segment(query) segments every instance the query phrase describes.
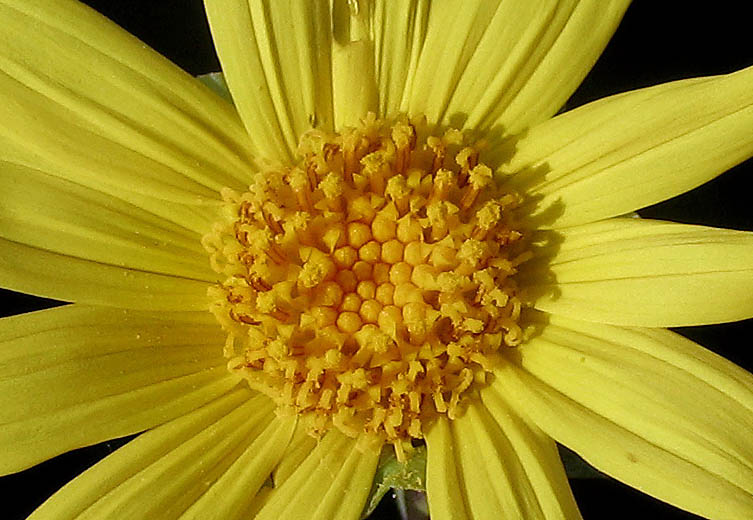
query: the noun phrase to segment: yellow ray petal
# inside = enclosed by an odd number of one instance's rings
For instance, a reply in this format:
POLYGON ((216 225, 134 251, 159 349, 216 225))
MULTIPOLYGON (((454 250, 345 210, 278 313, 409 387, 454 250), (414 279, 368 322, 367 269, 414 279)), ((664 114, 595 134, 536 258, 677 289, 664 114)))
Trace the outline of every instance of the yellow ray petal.
POLYGON ((108 195, 32 169, 0 161, 0 171, 3 181, 2 205, 0 205, 0 236, 8 240, 73 257, 125 268, 212 282, 216 278, 210 268, 198 234, 170 223, 138 207, 108 195))
POLYGON ((0 320, 0 466, 2 474, 20 470, 64 452, 112 438, 135 433, 162 423, 197 408, 235 385, 237 380, 227 373, 221 351, 217 346, 223 342, 220 332, 206 313, 149 313, 73 305, 7 318, 0 320))
POLYGON ((332 4, 333 41, 332 50, 332 87, 335 128, 340 130, 347 126, 354 126, 369 112, 378 112, 378 101, 375 56, 372 3, 368 2, 354 2, 350 0, 335 0, 332 4))
POLYGON ((556 113, 582 80, 593 65, 617 26, 629 2, 622 0, 594 0, 553 2, 546 0, 524 2, 514 1, 457 0, 453 2, 443 2, 430 12, 426 39, 402 107, 410 113, 425 113, 430 120, 446 124, 464 122, 466 127, 481 130, 495 129, 507 133, 515 133, 556 113))
POLYGON ((98 263, 29 246, 0 238, 0 249, 4 253, 0 259, 0 287, 49 298, 80 303, 137 309, 160 310, 204 310, 208 309, 206 294, 208 283, 199 281, 98 263))
POLYGON ((450 421, 443 416, 439 416, 435 422, 428 430, 425 436, 427 447, 426 488, 429 511, 432 518, 443 520, 469 520, 473 518, 469 504, 467 503, 468 497, 460 467, 458 450, 450 426, 450 421))
POLYGON ((432 518, 442 519, 467 518, 481 519, 490 518, 581 518, 579 514, 554 442, 533 425, 527 424, 497 393, 486 391, 482 402, 471 403, 463 417, 453 421, 446 421, 449 427, 442 433, 443 425, 434 426, 427 441, 429 445, 427 473, 428 499, 432 518))
POLYGON ((217 191, 223 186, 245 186, 250 179, 252 160, 248 153, 248 139, 233 108, 196 80, 94 11, 75 1, 3 0, 0 5, 0 97, 8 101, 0 105, 0 137, 2 157, 88 186, 103 186, 111 193, 124 192, 195 204, 206 198, 217 198, 217 191))
POLYGON ((739 320, 753 316, 753 233, 631 218, 618 218, 541 234, 553 244, 539 251, 540 258, 527 265, 521 282, 536 299, 535 306, 541 310, 570 317, 613 324, 662 327, 706 324, 739 320))
POLYGON ((307 426, 299 422, 293 436, 283 457, 272 476, 273 483, 278 487, 287 480, 303 462, 317 445, 317 440, 309 434, 307 426))
POLYGON ((525 479, 525 475, 508 441, 496 426, 486 410, 479 406, 469 406, 464 416, 450 423, 454 446, 457 450, 456 462, 458 466, 458 471, 462 473, 463 487, 470 518, 495 518, 506 514, 514 518, 541 518, 541 511, 532 492, 525 479))
MULTIPOLYGON (((248 450, 259 435, 265 436, 269 434, 268 426, 275 421, 272 403, 265 396, 255 395, 248 388, 240 387, 195 411, 143 434, 88 470, 71 482, 33 513, 30 520, 48 519, 157 518, 169 520, 178 518, 234 466, 239 456, 248 450)), ((248 492, 252 497, 256 491, 251 487, 248 492)))
POLYGON ((510 181, 517 189, 531 197, 527 209, 531 211, 539 226, 564 227, 624 214, 690 190, 753 155, 753 141, 750 130, 753 125, 753 67, 729 75, 679 81, 605 98, 554 118, 532 129, 507 150, 501 150, 498 160, 511 160, 500 169, 505 173, 516 173, 510 181))
POLYGON ((734 365, 669 331, 652 329, 627 329, 551 316, 542 318, 540 333, 518 350, 519 360, 512 359, 497 370, 493 389, 504 395, 552 437, 575 451, 596 468, 653 496, 699 515, 716 518, 749 518, 753 512, 753 449, 750 444, 750 432, 753 425, 753 377, 734 365))
POLYGON ((248 513, 257 492, 265 482, 281 459, 295 428, 296 417, 274 418, 268 426, 237 458, 223 475, 181 516, 181 520, 235 520, 250 518, 248 513))
POLYGON ((525 470, 510 443, 483 406, 476 404, 470 406, 462 418, 452 421, 451 430, 458 455, 457 461, 463 476, 464 488, 472 518, 496 518, 506 514, 513 518, 543 518, 543 514, 534 493, 525 475, 525 470))
POLYGON ((374 36, 375 71, 378 83, 379 109, 379 117, 394 117, 399 114, 404 94, 409 91, 409 85, 426 37, 428 15, 431 5, 429 0, 381 0, 373 3, 374 9, 373 20, 374 36))
MULTIPOLYGON (((554 441, 526 418, 517 413, 504 396, 485 388, 481 393, 483 404, 498 425, 499 431, 495 436, 493 427, 487 424, 490 437, 495 438, 503 434, 512 452, 505 452, 507 456, 502 458, 502 464, 507 465, 509 461, 519 462, 522 473, 518 475, 531 489, 534 494, 543 518, 577 519, 581 517, 576 503, 571 491, 561 459, 554 441)), ((501 439, 497 438, 496 445, 505 445, 501 439)))
POLYGON ((281 485, 270 492, 268 500, 255 517, 258 520, 288 518, 304 518, 314 520, 355 520, 359 519, 369 493, 379 457, 379 449, 373 449, 362 452, 356 447, 356 441, 345 436, 336 430, 330 430, 296 470, 281 485))
POLYGON ((332 129, 331 52, 332 41, 329 3, 298 0, 291 2, 254 2, 246 0, 206 0, 205 5, 215 44, 228 86, 257 153, 264 158, 289 161, 294 155, 301 133, 314 126, 332 129))

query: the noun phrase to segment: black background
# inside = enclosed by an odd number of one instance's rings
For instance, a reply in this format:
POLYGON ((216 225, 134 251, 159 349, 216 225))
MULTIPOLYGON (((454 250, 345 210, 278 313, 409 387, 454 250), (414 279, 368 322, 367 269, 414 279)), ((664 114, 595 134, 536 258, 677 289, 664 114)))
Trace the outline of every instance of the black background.
MULTIPOLYGON (((753 64, 753 45, 746 1, 724 0, 697 3, 675 0, 635 0, 610 44, 594 69, 568 103, 568 109, 614 93, 687 77, 725 73, 753 64)), ((88 4, 103 13, 192 74, 199 74, 219 70, 200 0, 86 0, 88 4)), ((753 161, 749 160, 713 181, 684 195, 641 211, 641 216, 753 231, 753 208, 750 201, 749 179, 753 173, 753 161)), ((60 486, 125 442, 120 440, 68 453, 22 473, 0 478, 1 518, 22 519, 60 486)), ((628 517, 683 519, 696 517, 659 502, 613 480, 572 480, 574 492, 585 519, 628 517)), ((753 320, 731 324, 680 329, 682 333, 753 372, 753 357, 750 339, 753 335, 753 320)), ((3 291, 0 295, 3 316, 51 306, 54 302, 3 291)), ((391 504, 383 504, 374 518, 397 518, 397 512, 391 504)))

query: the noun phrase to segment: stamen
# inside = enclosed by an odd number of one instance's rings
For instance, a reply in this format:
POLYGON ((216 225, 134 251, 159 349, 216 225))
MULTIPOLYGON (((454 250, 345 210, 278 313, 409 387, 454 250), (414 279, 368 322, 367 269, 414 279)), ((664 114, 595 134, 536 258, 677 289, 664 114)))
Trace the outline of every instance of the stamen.
POLYGON ((391 135, 392 139, 396 146, 397 154, 394 168, 394 172, 399 175, 404 174, 410 162, 411 152, 415 149, 416 143, 416 135, 415 128, 412 124, 406 123, 397 123, 392 129, 391 135))
POLYGON ((405 177, 401 176, 395 176, 390 178, 385 189, 385 193, 394 203, 400 215, 404 215, 409 210, 409 200, 408 198, 411 193, 411 190, 408 186, 405 177))
POLYGON ((492 180, 492 174, 491 169, 484 165, 477 165, 470 171, 469 178, 469 183, 464 194, 460 201, 460 207, 464 210, 469 209, 474 203, 480 191, 488 185, 492 180))
POLYGON ((299 205, 299 208, 304 211, 309 211, 312 209, 311 196, 310 178, 299 168, 295 168, 291 172, 289 176, 290 183, 299 205))

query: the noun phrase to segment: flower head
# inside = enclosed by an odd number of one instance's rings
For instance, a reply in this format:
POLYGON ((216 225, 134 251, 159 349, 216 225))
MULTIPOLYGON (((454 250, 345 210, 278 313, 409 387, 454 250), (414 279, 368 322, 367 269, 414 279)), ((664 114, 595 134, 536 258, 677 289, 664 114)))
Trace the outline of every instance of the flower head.
POLYGON ((0 129, 0 172, 5 190, 0 201, 0 285, 76 303, 0 321, 1 470, 12 473, 74 448, 146 430, 142 435, 77 478, 36 511, 33 518, 357 518, 363 513, 377 469, 394 453, 398 465, 426 460, 425 486, 432 518, 579 517, 554 441, 566 445, 607 474, 700 515, 736 518, 753 511, 753 455, 747 441, 753 418, 753 376, 663 327, 731 321, 753 316, 753 237, 749 233, 630 218, 622 215, 690 189, 753 155, 753 70, 642 89, 555 115, 599 55, 627 7, 627 1, 532 2, 430 2, 205 0, 231 104, 74 0, 0 0, 0 129))
POLYGON ((385 123, 368 114, 358 127, 336 135, 313 131, 301 136, 302 164, 263 172, 245 194, 225 191, 227 222, 216 225, 203 242, 223 283, 211 289, 212 311, 228 334, 230 369, 247 379, 251 387, 268 395, 278 406, 279 412, 297 415, 318 436, 333 427, 358 440, 365 450, 390 442, 403 463, 412 441, 420 440, 437 413, 452 418, 460 416, 461 397, 491 372, 500 348, 517 346, 523 339, 519 319, 522 306, 514 279, 519 264, 531 255, 519 252, 522 235, 512 215, 520 197, 497 187, 490 168, 479 161, 479 151, 463 143, 461 133, 449 129, 441 137, 426 135, 426 121, 385 123))

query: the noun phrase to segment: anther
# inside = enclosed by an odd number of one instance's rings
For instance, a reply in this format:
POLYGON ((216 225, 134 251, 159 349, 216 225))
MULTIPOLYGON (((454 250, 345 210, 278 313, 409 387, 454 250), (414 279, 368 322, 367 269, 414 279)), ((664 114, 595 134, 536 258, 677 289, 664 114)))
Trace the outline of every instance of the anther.
POLYGON ((386 186, 385 193, 394 203, 400 215, 404 215, 409 209, 409 197, 411 191, 406 182, 405 176, 394 176, 389 179, 386 186))
POLYGON ((261 278, 258 275, 250 274, 247 278, 248 283, 257 291, 268 291, 272 289, 272 286, 266 282, 261 278))
POLYGON ((502 215, 502 207, 500 203, 496 201, 488 201, 476 214, 477 223, 472 233, 472 238, 479 240, 485 239, 489 231, 493 229, 501 219, 502 215))
POLYGON ((309 184, 309 177, 299 168, 295 168, 288 174, 290 185, 294 193, 300 209, 306 211, 310 211, 312 208, 311 193, 311 187, 309 184))
POLYGON ((431 242, 437 242, 446 236, 449 231, 449 224, 448 220, 451 213, 451 209, 454 208, 457 212, 457 209, 449 203, 445 201, 438 201, 428 204, 426 210, 427 216, 431 225, 431 229, 429 235, 431 242))
POLYGON ((390 166, 385 152, 378 150, 363 157, 360 162, 363 166, 363 174, 369 179, 370 189, 373 193, 383 194, 385 186, 385 179, 390 175, 390 166))
POLYGON ((284 231, 278 220, 277 221, 273 215, 277 209, 274 205, 269 202, 263 206, 262 210, 262 214, 264 219, 271 231, 275 234, 280 234, 284 231))
POLYGON ((246 247, 250 246, 250 242, 248 236, 248 231, 243 228, 243 224, 240 222, 234 222, 234 236, 238 242, 242 245, 246 247))
POLYGON ((351 131, 343 135, 343 154, 344 158, 343 171, 344 177, 347 183, 353 185, 353 175, 358 172, 359 168, 360 159, 369 146, 368 140, 362 135, 355 131, 351 131))
POLYGON ((257 320, 250 316, 235 313, 233 309, 230 309, 229 314, 231 318, 235 321, 241 322, 250 325, 257 325, 261 323, 261 322, 257 320))
POLYGON ((480 191, 484 188, 491 182, 493 177, 491 169, 481 163, 471 170, 469 177, 469 182, 465 192, 460 201, 460 207, 464 210, 469 209, 474 203, 480 191))
POLYGON ((458 185, 462 187, 467 181, 471 169, 473 169, 478 163, 479 154, 475 148, 470 147, 466 147, 461 149, 456 156, 456 162, 460 167, 460 173, 458 179, 458 185))
POLYGON ((318 159, 322 159, 318 156, 313 154, 307 154, 305 160, 305 170, 308 180, 309 187, 317 186, 318 180, 317 182, 318 159))
POLYGON ((456 184, 456 176, 452 171, 445 169, 439 169, 434 176, 432 190, 429 198, 429 202, 444 200, 448 197, 451 187, 456 184))
POLYGON ((443 166, 446 153, 446 148, 444 143, 441 138, 434 136, 427 137, 427 146, 434 152, 434 156, 429 173, 433 175, 443 166))
POLYGON ((416 143, 416 135, 415 128, 412 124, 406 123, 398 123, 393 128, 391 134, 392 139, 396 147, 395 173, 399 175, 403 174, 410 163, 411 152, 415 149, 416 143))
POLYGON ((343 205, 342 195, 344 190, 344 182, 342 176, 334 172, 329 172, 319 184, 319 187, 324 195, 329 210, 337 212, 342 211, 343 205))
POLYGON ((290 322, 291 314, 281 309, 276 309, 268 313, 268 315, 283 323, 290 322))
POLYGON ((251 210, 251 206, 250 201, 244 200, 240 202, 239 213, 239 217, 244 220, 250 220, 252 217, 251 210))
POLYGON ((325 143, 323 147, 323 156, 326 162, 331 162, 334 158, 340 151, 340 146, 334 143, 325 143))

